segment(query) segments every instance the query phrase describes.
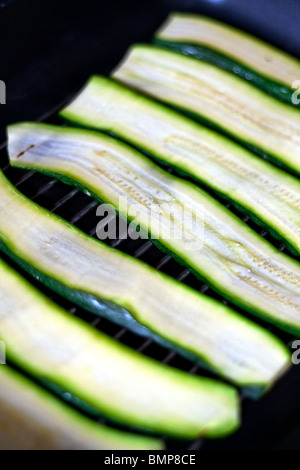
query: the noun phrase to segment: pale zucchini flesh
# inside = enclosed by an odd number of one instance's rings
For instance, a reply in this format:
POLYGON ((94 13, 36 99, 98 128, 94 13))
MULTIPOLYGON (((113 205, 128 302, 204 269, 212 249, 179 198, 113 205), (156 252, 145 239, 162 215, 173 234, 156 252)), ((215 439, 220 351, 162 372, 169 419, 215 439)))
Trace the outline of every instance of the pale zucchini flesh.
MULTIPOLYGON (((224 305, 177 282, 150 267, 87 236, 72 226, 28 200, 15 189, 4 177, 0 174, 0 230, 1 248, 24 268, 51 288, 89 310, 102 315, 105 307, 101 300, 111 302, 114 307, 106 317, 114 321, 116 316, 120 315, 119 307, 126 319, 131 315, 140 328, 156 334, 156 340, 161 338, 177 351, 191 353, 194 359, 200 359, 211 368, 239 385, 246 387, 268 389, 289 366, 289 352, 277 338, 224 305)), ((84 148, 106 149, 106 154, 127 151, 106 137, 102 140, 96 134, 41 125, 36 128, 35 143, 37 151, 41 150, 46 163, 48 159, 45 152, 47 148, 57 149, 67 145, 66 152, 73 152, 76 146, 80 154, 84 148), (41 138, 41 148, 36 140, 41 138), (46 141, 50 134, 49 148, 46 141), (59 144, 52 145, 60 137, 59 144)), ((77 165, 81 172, 84 167, 77 165)))
MULTIPOLYGON (((298 179, 278 169, 224 137, 199 125, 159 104, 107 79, 94 76, 76 100, 63 110, 62 115, 69 119, 110 132, 147 152, 164 164, 169 165, 201 182, 232 202, 255 220, 271 229, 275 235, 280 237, 295 255, 300 254, 300 183, 298 179)), ((13 165, 22 164, 22 160, 14 157, 13 165)))
POLYGON ((238 415, 239 406, 235 389, 219 382, 190 375, 145 357, 101 333, 81 320, 69 314, 50 301, 7 266, 0 262, 0 325, 1 337, 6 345, 8 359, 37 378, 47 380, 62 386, 70 392, 95 407, 108 418, 124 424, 183 438, 193 438, 201 435, 214 436, 225 434, 236 429, 239 420, 238 415))
POLYGON ((294 82, 298 81, 300 76, 300 60, 251 35, 216 20, 198 15, 182 13, 172 13, 166 22, 157 32, 155 36, 156 43, 191 56, 206 60, 242 77, 252 84, 262 89, 268 93, 288 103, 293 104, 292 97, 294 91, 292 87, 294 82))
MULTIPOLYGON (((113 139, 93 132, 55 128, 47 133, 46 128, 41 128, 41 133, 34 131, 29 139, 19 146, 12 130, 9 146, 10 157, 15 161, 14 155, 22 154, 19 158, 25 166, 60 176, 72 185, 74 181, 89 192, 120 210, 122 215, 135 221, 144 230, 151 231, 152 238, 156 238, 165 249, 173 253, 199 276, 206 279, 213 288, 251 312, 259 315, 284 329, 295 333, 300 331, 300 270, 299 263, 280 252, 243 223, 222 205, 192 184, 170 175, 140 153, 113 139), (172 220, 174 229, 178 227, 184 237, 163 237, 170 227, 170 220, 172 220), (127 207, 119 207, 119 197, 127 200, 127 207), (199 225, 196 231, 193 222, 196 218, 199 225)), ((94 122, 98 120, 92 115, 94 122)), ((97 99, 95 105, 97 111, 97 99)))
POLYGON ((77 412, 42 388, 15 371, 9 365, 0 366, 0 450, 162 450, 164 446, 162 441, 154 438, 141 436, 121 431, 99 424, 77 412))
POLYGON ((114 77, 126 84, 180 109, 205 123, 209 124, 267 158, 269 156, 272 160, 298 174, 300 173, 300 117, 299 110, 280 102, 248 84, 244 80, 210 64, 161 48, 145 45, 138 45, 133 47, 123 62, 114 73, 114 77))

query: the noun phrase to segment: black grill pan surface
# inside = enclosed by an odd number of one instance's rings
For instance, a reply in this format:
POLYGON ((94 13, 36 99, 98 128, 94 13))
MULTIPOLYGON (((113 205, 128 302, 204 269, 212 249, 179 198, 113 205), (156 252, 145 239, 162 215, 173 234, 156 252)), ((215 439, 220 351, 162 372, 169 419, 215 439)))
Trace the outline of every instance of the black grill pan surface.
MULTIPOLYGON (((57 110, 74 95, 92 73, 108 74, 121 58, 130 44, 136 41, 149 41, 154 31, 172 10, 195 11, 212 16, 244 29, 300 57, 300 42, 299 29, 300 3, 296 0, 255 0, 250 2, 246 0, 134 1, 98 1, 73 2, 64 0, 48 2, 33 0, 12 0, 0 3, 0 79, 5 81, 7 89, 7 104, 0 106, 0 143, 0 166, 12 182, 25 194, 36 202, 66 219, 90 235, 95 236, 95 228, 100 219, 96 217, 97 203, 77 190, 37 173, 9 168, 5 140, 5 125, 21 120, 41 120, 57 124, 63 124, 57 117, 57 110)), ((294 366, 267 396, 256 402, 242 396, 243 408, 243 425, 235 435, 221 440, 200 440, 187 443, 166 440, 168 448, 197 450, 246 449, 300 449, 300 366, 294 366)), ((90 314, 35 283, 42 290, 57 303, 111 336, 144 354, 193 374, 208 375, 208 373, 172 352, 111 323, 90 314)), ((208 295, 226 302, 184 268, 154 246, 151 241, 144 240, 136 241, 119 239, 108 242, 113 246, 146 262, 158 269, 208 295)), ((283 244, 272 238, 268 231, 256 225, 226 202, 227 207, 234 212, 245 222, 283 251, 288 252, 283 244)), ((289 345, 294 338, 268 325, 264 325, 289 345)))

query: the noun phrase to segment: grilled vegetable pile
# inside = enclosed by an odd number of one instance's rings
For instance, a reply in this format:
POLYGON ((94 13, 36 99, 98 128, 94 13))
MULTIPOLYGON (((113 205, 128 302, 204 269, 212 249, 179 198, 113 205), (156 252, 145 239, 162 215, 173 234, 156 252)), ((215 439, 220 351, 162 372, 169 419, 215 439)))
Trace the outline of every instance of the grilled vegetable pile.
MULTIPOLYGON (((63 129, 57 132, 57 128, 39 133, 34 129, 32 136, 25 126, 25 138, 21 137, 22 146, 12 130, 9 147, 12 162, 47 171, 51 174, 60 174, 70 182, 75 181, 97 196, 113 205, 119 210, 124 210, 118 207, 119 196, 128 201, 127 212, 121 215, 130 218, 130 213, 135 213, 134 218, 144 231, 150 231, 151 236, 158 240, 163 247, 174 254, 213 287, 238 304, 289 331, 296 333, 300 331, 300 268, 298 263, 277 251, 268 243, 247 227, 229 211, 207 194, 191 184, 169 175, 145 157, 129 149, 122 144, 111 142, 109 138, 78 131, 71 135, 63 129), (174 221, 171 231, 176 231, 183 236, 176 238, 168 233, 170 221, 174 221), (29 151, 16 158, 27 146, 29 151), (198 228, 194 230, 194 219, 198 228)), ((100 94, 94 97, 95 109, 99 109, 97 98, 100 94)), ((8 207, 3 197, 3 207, 8 207)), ((16 134, 23 132, 18 127, 16 134)), ((31 234, 28 239, 34 240, 31 234)), ((99 115, 103 115, 100 108, 99 115)))
MULTIPOLYGON (((298 179, 280 170, 240 147, 230 140, 171 111, 167 108, 142 96, 103 77, 93 77, 78 98, 62 112, 62 116, 72 121, 109 132, 139 148, 164 164, 170 166, 200 182, 232 202, 260 223, 270 228, 288 244, 294 253, 300 254, 300 198, 299 200, 300 184, 298 179)), ((17 152, 11 155, 14 165, 24 165, 32 153, 30 151, 20 159, 16 158, 17 152)))
POLYGON ((162 364, 130 349, 53 303, 12 268, 0 260, 0 338, 6 345, 8 366, 0 366, 0 448, 163 449, 162 436, 184 439, 224 436, 235 431, 240 424, 240 404, 236 386, 254 397, 266 393, 290 366, 289 350, 279 338, 281 330, 297 335, 300 331, 300 182, 300 120, 299 109, 293 105, 291 84, 300 69, 298 61, 258 40, 212 20, 191 15, 175 14, 155 36, 155 45, 134 45, 111 78, 93 76, 81 92, 60 114, 70 125, 62 126, 25 122, 8 127, 8 150, 11 166, 41 172, 78 188, 101 203, 108 203, 129 225, 129 234, 148 238, 163 251, 170 254, 217 293, 217 300, 84 233, 63 219, 42 208, 19 192, 1 171, 0 176, 0 249, 21 272, 89 312, 112 321, 177 353, 209 371, 213 378, 196 376, 162 364), (287 246, 285 255, 226 207, 227 201, 287 246), (122 431, 96 422, 103 417, 122 431), (7 423, 13 418, 17 432, 12 432, 7 423), (175 170, 176 176, 167 172, 162 166, 175 170), (249 54, 240 53, 246 46, 249 54))
POLYGON ((206 63, 180 55, 174 52, 146 45, 138 46, 132 48, 121 67, 115 71, 114 76, 125 83, 178 108, 231 137, 257 153, 289 169, 299 175, 300 144, 300 137, 299 133, 300 119, 299 110, 278 101, 253 87, 239 78, 223 70, 206 63))
POLYGON ((210 18, 201 16, 181 13, 173 13, 155 35, 154 42, 159 45, 195 58, 206 61, 235 74, 271 95, 293 106, 292 96, 294 92, 293 83, 299 80, 300 72, 300 64, 298 60, 286 53, 244 32, 210 18))
POLYGON ((93 407, 100 414, 119 422, 180 437, 195 437, 202 434, 212 436, 225 433, 236 428, 238 421, 238 404, 235 390, 227 385, 193 376, 157 363, 125 347, 62 310, 33 288, 13 271, 1 262, 0 271, 0 287, 1 305, 0 326, 7 348, 8 359, 14 364, 22 367, 36 378, 59 386, 93 407))
MULTIPOLYGON (((96 313, 103 315, 103 300, 116 303, 115 307, 106 313, 109 318, 130 327, 134 320, 140 323, 140 333, 151 335, 151 331, 173 343, 172 347, 184 354, 190 351, 195 359, 199 358, 223 375, 241 385, 269 386, 288 363, 288 354, 280 343, 267 332, 218 302, 183 285, 144 264, 84 235, 79 231, 24 198, 2 177, 0 181, 0 229, 3 249, 29 271, 35 270, 35 277, 43 279, 46 284, 60 290, 62 294, 96 313), (22 230, 23 236, 22 240, 12 238, 12 228, 7 215, 9 211, 20 214, 18 228, 22 230)), ((97 195, 107 199, 107 194, 116 195, 108 201, 115 204, 124 187, 114 182, 126 180, 130 191, 123 194, 130 200, 140 200, 141 218, 146 218, 146 211, 151 203, 151 190, 158 201, 159 208, 172 209, 168 202, 174 197, 166 188, 175 188, 177 181, 170 177, 160 189, 158 177, 165 176, 161 170, 156 170, 153 164, 123 144, 117 142, 108 137, 85 131, 34 124, 11 127, 9 148, 12 164, 16 155, 30 142, 35 142, 35 146, 16 160, 16 164, 39 169, 47 168, 52 173, 59 171, 63 175, 86 185, 87 189, 97 195), (147 193, 141 190, 143 185, 147 193)), ((195 250, 188 251, 189 240, 181 246, 181 240, 175 240, 182 251, 195 257, 195 250)), ((155 218, 150 225, 159 231, 159 224, 155 218)))

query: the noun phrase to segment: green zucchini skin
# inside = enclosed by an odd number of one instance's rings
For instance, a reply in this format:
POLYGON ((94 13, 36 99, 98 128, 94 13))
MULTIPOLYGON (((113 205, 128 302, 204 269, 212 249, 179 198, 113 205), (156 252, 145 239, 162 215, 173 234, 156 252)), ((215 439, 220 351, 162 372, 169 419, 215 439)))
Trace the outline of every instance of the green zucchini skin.
POLYGON ((0 368, 0 449, 5 450, 155 450, 160 450, 164 448, 163 442, 158 439, 136 435, 116 430, 92 421, 65 404, 48 392, 6 365, 0 368))
MULTIPOLYGON (((1 208, 0 223, 0 248, 24 269, 41 282, 60 294, 93 313, 103 316, 130 329, 140 335, 148 337, 194 361, 211 369, 215 372, 248 389, 249 394, 265 392, 289 366, 289 352, 277 338, 225 306, 162 274, 144 264, 85 235, 79 230, 28 200, 22 195, 0 174, 0 204, 1 208), (23 235, 21 240, 15 237, 5 212, 14 213, 18 221, 18 230, 22 231, 23 235), (217 349, 211 348, 211 344, 227 342, 230 337, 228 348, 220 355, 217 349), (91 262, 88 269, 82 267, 82 258, 91 262), (256 357, 263 348, 265 355, 256 357), (233 357, 236 353, 240 362, 236 362, 233 357), (240 340, 243 336, 243 346, 240 350, 240 340), (210 328, 208 341, 206 332, 210 328)), ((43 130, 48 129, 63 132, 63 128, 54 128, 50 126, 42 126, 43 130)), ((72 136, 81 131, 71 131, 72 136)))
MULTIPOLYGON (((102 77, 93 77, 77 99, 61 112, 62 116, 69 120, 89 127, 93 126, 128 142, 165 165, 169 166, 203 184, 241 209, 255 221, 268 228, 285 243, 294 255, 299 256, 300 250, 300 184, 298 179, 281 171, 225 138, 158 104, 123 86, 102 77), (93 109, 93 98, 99 111, 93 109), (152 129, 150 134, 146 129, 152 129)), ((19 159, 14 159, 13 165, 19 165, 19 159)))
POLYGON ((212 127, 252 150, 259 149, 259 155, 269 155, 273 161, 279 161, 292 172, 299 175, 300 162, 299 139, 300 115, 297 109, 280 102, 248 84, 244 80, 208 63, 204 62, 161 48, 150 45, 134 45, 121 65, 114 71, 113 76, 123 83, 166 103, 195 118, 204 124, 208 123, 212 127))
MULTIPOLYGON (((123 144, 103 135, 88 131, 81 131, 77 129, 56 128, 31 124, 22 124, 26 138, 17 138, 24 132, 12 130, 9 146, 10 159, 14 162, 18 160, 18 165, 48 172, 53 175, 59 174, 67 183, 85 186, 87 193, 93 194, 118 208, 118 197, 133 199, 126 209, 121 208, 122 215, 149 231, 149 220, 147 228, 148 207, 154 197, 160 211, 174 220, 178 220, 177 205, 186 211, 185 219, 191 244, 187 238, 176 240, 161 235, 159 218, 151 212, 151 235, 168 250, 224 296, 251 312, 256 314, 290 332, 299 332, 300 316, 300 301, 297 286, 300 281, 300 271, 299 264, 277 250, 253 231, 215 200, 192 184, 170 175, 158 167, 146 157, 123 144), (204 234, 188 228, 191 221, 192 214, 197 214, 204 226, 204 234), (139 215, 136 219, 130 211, 136 203, 139 215), (176 206, 174 212, 168 201, 174 202, 176 206), (35 147, 23 152, 28 146, 32 146, 35 141, 35 147), (22 157, 15 159, 18 153, 22 153, 22 157)), ((171 223, 168 218, 167 227, 171 223)))
POLYGON ((159 38, 154 38, 153 43, 159 47, 166 48, 171 50, 191 57, 195 59, 202 60, 219 67, 229 72, 233 73, 244 80, 273 97, 289 105, 300 108, 300 105, 293 101, 293 96, 295 91, 284 85, 270 79, 266 78, 259 74, 252 68, 246 66, 241 63, 231 59, 227 56, 207 47, 191 43, 180 42, 164 40, 159 38))
POLYGON ((239 421, 239 404, 237 394, 234 388, 213 380, 194 376, 163 365, 136 352, 101 333, 79 319, 69 314, 50 301, 8 266, 0 261, 0 295, 1 299, 0 320, 1 336, 6 345, 7 357, 9 361, 39 380, 47 380, 64 388, 93 406, 110 419, 130 426, 176 437, 193 438, 200 435, 217 436, 232 432, 237 428, 239 421))
POLYGON ((292 101, 292 84, 300 78, 300 64, 299 60, 261 40, 219 21, 194 14, 178 13, 172 13, 164 24, 155 35, 154 42, 160 45, 201 60, 209 62, 231 72, 278 99, 293 106, 300 106, 292 101))

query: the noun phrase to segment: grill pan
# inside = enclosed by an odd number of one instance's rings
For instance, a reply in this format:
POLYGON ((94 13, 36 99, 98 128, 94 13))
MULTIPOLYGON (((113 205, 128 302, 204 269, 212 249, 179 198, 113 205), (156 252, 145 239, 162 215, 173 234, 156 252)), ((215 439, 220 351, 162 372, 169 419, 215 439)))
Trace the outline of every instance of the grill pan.
MULTIPOLYGON (((44 175, 9 167, 6 148, 4 128, 6 124, 22 120, 40 120, 55 124, 63 124, 56 112, 74 95, 91 73, 107 74, 116 65, 132 42, 150 40, 153 33, 170 11, 179 9, 207 14, 249 31, 300 57, 300 39, 298 35, 300 7, 296 0, 268 0, 263 3, 258 0, 250 2, 243 0, 153 1, 104 2, 85 1, 84 4, 64 0, 48 2, 32 0, 11 0, 0 4, 0 44, 6 44, 1 54, 1 79, 5 81, 7 88, 7 104, 0 107, 1 127, 0 166, 11 181, 25 194, 37 203, 61 216, 95 238, 95 229, 100 220, 96 215, 97 203, 80 192, 44 175)), ((243 423, 241 429, 234 435, 221 440, 199 440, 187 443, 166 440, 168 449, 210 450, 227 449, 300 449, 300 367, 294 366, 265 397, 256 402, 241 395, 243 403, 243 423)), ((108 321, 92 315, 58 296, 28 277, 28 279, 47 295, 74 315, 78 316, 123 343, 161 362, 195 374, 209 376, 208 372, 196 366, 175 353, 142 338, 108 321)), ((117 238, 109 244, 144 261, 158 269, 204 293, 230 305, 186 269, 158 249, 148 240, 135 240, 117 238)), ((282 251, 287 252, 286 247, 271 236, 268 230, 261 228, 229 204, 222 202, 250 226, 282 251)), ((259 320, 255 319, 290 345, 294 338, 259 320)))

